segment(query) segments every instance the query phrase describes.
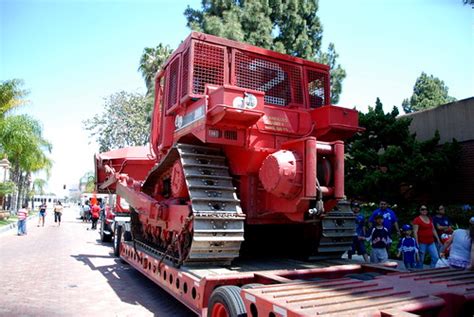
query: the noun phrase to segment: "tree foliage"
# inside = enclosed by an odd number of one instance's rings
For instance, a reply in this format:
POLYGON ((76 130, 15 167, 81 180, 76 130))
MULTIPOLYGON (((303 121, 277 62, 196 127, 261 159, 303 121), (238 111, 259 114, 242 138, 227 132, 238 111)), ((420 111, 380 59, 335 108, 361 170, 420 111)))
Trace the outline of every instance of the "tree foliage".
POLYGON ((47 154, 51 152, 52 145, 43 137, 41 124, 33 118, 27 115, 16 115, 14 116, 6 116, 0 123, 0 142, 3 155, 6 155, 11 163, 11 180, 15 183, 17 191, 14 194, 13 204, 12 209, 16 210, 16 206, 20 205, 20 201, 24 198, 30 185, 32 173, 38 172, 45 169, 48 175, 53 163, 47 154))
POLYGON ((8 80, 0 82, 0 121, 8 111, 25 103, 23 98, 27 93, 25 90, 21 89, 22 84, 23 84, 21 80, 15 79, 11 79, 13 80, 8 80))
POLYGON ((167 45, 160 43, 154 48, 145 48, 142 55, 140 59, 139 66, 138 70, 140 71, 145 81, 147 89, 147 95, 154 95, 154 79, 156 74, 160 69, 163 64, 171 54, 173 50, 167 45))
POLYGON ((143 145, 148 142, 149 134, 149 119, 148 117, 149 105, 146 97, 139 93, 132 93, 121 91, 104 98, 104 105, 103 112, 98 114, 91 118, 84 121, 85 129, 90 132, 90 136, 95 138, 100 147, 98 151, 103 152, 118 148, 133 146, 143 145))
POLYGON ((431 140, 423 142, 416 141, 415 135, 409 133, 410 118, 397 118, 399 113, 396 107, 389 113, 384 113, 382 104, 378 98, 374 108, 369 107, 368 113, 359 113, 360 124, 366 130, 358 133, 347 142, 346 178, 346 188, 349 196, 369 201, 376 201, 382 198, 401 203, 410 199, 416 199, 428 193, 433 197, 438 197, 442 199, 456 164, 459 153, 459 145, 454 139, 452 143, 439 144, 440 137, 437 131, 431 140))
POLYGON ((51 162, 45 153, 50 152, 52 147, 50 143, 43 138, 41 124, 33 118, 27 115, 19 115, 17 116, 7 116, 1 125, 0 132, 2 139, 2 144, 5 152, 13 166, 25 171, 36 172, 46 167, 51 166, 51 162))
POLYGON ((33 181, 32 186, 32 191, 33 195, 43 195, 45 194, 45 190, 44 190, 47 184, 47 181, 43 179, 39 178, 37 178, 33 181))
POLYGON ((323 27, 317 14, 318 8, 318 0, 257 0, 251 1, 229 0, 202 0, 202 9, 187 8, 184 13, 186 17, 188 26, 193 30, 248 43, 306 59, 322 62, 331 65, 331 100, 334 104, 338 102, 342 87, 342 82, 346 75, 345 71, 336 61, 338 56, 334 44, 330 43, 328 52, 321 52, 321 46, 323 27))
POLYGON ((443 81, 438 78, 431 75, 428 76, 426 73, 422 72, 420 76, 417 79, 414 86, 412 96, 408 99, 403 99, 402 106, 403 110, 407 113, 433 108, 456 100, 455 98, 448 95, 448 88, 443 81))

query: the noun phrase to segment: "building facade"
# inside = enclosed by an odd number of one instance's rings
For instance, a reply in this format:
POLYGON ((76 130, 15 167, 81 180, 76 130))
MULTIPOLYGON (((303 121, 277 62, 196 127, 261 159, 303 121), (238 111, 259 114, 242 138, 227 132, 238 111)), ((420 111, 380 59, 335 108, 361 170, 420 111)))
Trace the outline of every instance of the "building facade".
POLYGON ((461 146, 460 158, 456 172, 453 176, 453 182, 456 186, 456 190, 452 191, 447 199, 458 203, 465 203, 474 204, 474 97, 446 104, 435 108, 404 115, 412 120, 409 131, 416 134, 416 138, 420 141, 424 141, 432 138, 437 129, 440 134, 440 143, 451 142, 454 138, 461 146))

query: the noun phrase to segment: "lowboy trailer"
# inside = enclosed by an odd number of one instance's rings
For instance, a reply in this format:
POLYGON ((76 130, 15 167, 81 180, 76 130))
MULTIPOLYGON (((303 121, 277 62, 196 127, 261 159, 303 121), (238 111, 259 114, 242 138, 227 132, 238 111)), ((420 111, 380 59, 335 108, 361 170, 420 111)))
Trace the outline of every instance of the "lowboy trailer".
POLYGON ((130 209, 114 225, 114 252, 199 315, 216 317, 257 316, 368 316, 456 316, 472 313, 474 273, 449 269, 411 273, 399 272, 388 266, 361 264, 344 265, 339 258, 351 245, 355 229, 354 217, 348 202, 344 200, 344 140, 360 130, 357 111, 330 105, 329 66, 214 36, 193 32, 172 54, 155 77, 155 98, 149 147, 120 149, 95 156, 97 191, 112 193, 127 201, 130 209), (296 256, 304 260, 288 260, 288 255, 296 256))

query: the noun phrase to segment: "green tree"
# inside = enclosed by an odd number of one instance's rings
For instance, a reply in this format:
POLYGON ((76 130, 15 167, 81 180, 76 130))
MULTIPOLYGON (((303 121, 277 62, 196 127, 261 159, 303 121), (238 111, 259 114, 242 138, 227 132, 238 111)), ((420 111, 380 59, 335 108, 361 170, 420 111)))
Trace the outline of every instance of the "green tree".
POLYGON ((13 211, 19 205, 21 200, 27 195, 27 191, 30 186, 31 178, 32 173, 38 172, 42 170, 46 170, 48 174, 52 166, 52 161, 47 157, 46 153, 51 152, 51 144, 43 137, 41 124, 38 121, 27 115, 18 115, 16 116, 6 116, 0 124, 0 143, 4 153, 9 159, 12 165, 11 172, 11 180, 15 183, 17 190, 14 195, 14 200, 13 211))
POLYGON ((93 117, 84 121, 85 129, 90 132, 90 137, 94 137, 100 147, 98 151, 103 152, 118 148, 133 146, 143 145, 148 142, 150 125, 148 115, 149 106, 146 97, 139 93, 132 93, 121 91, 104 98, 104 108, 102 113, 97 114, 93 117))
POLYGON ((32 185, 32 189, 33 195, 44 195, 45 193, 44 189, 45 189, 47 182, 46 180, 40 178, 36 178, 33 182, 32 185))
POLYGON ((141 57, 140 60, 138 69, 141 73, 145 81, 147 89, 147 95, 154 95, 154 79, 156 74, 160 69, 163 64, 168 58, 171 54, 173 50, 167 45, 159 44, 154 48, 145 48, 141 57))
POLYGON ((342 88, 342 82, 346 75, 345 71, 336 61, 338 56, 334 44, 330 43, 328 52, 321 52, 321 45, 323 29, 317 13, 318 9, 318 0, 258 0, 250 1, 228 0, 202 0, 202 9, 187 8, 184 13, 186 17, 188 26, 193 30, 248 43, 306 59, 327 63, 331 66, 331 102, 337 104, 342 88))
POLYGON ((346 173, 346 189, 349 196, 369 201, 376 201, 382 198, 402 204, 410 199, 422 196, 426 194, 442 199, 447 188, 459 154, 459 144, 455 141, 439 145, 439 133, 435 134, 432 139, 424 142, 418 142, 413 134, 409 133, 410 118, 397 118, 399 113, 396 107, 389 113, 384 113, 382 104, 378 98, 374 107, 369 107, 368 113, 359 113, 360 124, 366 130, 358 133, 347 142, 346 173))
POLYGON ((433 108, 456 100, 455 98, 448 95, 448 88, 442 80, 432 75, 429 76, 425 73, 423 71, 416 81, 413 89, 413 93, 411 97, 403 100, 402 105, 403 110, 407 113, 433 108))
POLYGON ((8 80, 0 82, 0 120, 2 120, 7 112, 12 109, 21 105, 25 102, 23 98, 27 93, 26 91, 21 89, 22 81, 17 79, 11 79, 13 80, 8 80))

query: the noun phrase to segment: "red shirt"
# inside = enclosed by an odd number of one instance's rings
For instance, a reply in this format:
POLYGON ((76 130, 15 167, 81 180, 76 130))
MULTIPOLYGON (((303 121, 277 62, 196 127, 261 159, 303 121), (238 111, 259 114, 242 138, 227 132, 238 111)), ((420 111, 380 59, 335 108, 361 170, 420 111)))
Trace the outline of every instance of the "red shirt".
POLYGON ((418 225, 418 243, 421 244, 430 244, 434 242, 435 240, 433 233, 433 223, 431 218, 429 218, 429 223, 426 223, 422 220, 420 216, 417 216, 413 221, 413 225, 418 225))
POLYGON ((91 209, 92 218, 99 218, 100 212, 100 207, 96 205, 93 205, 91 209))

